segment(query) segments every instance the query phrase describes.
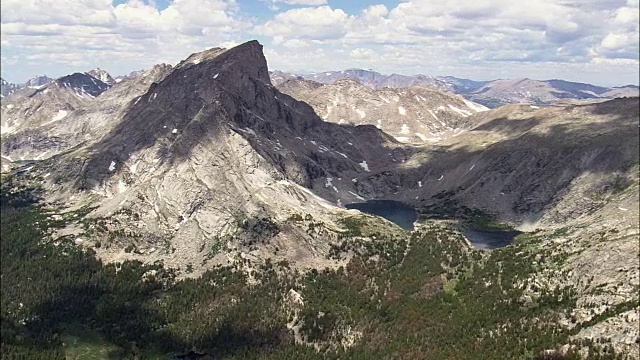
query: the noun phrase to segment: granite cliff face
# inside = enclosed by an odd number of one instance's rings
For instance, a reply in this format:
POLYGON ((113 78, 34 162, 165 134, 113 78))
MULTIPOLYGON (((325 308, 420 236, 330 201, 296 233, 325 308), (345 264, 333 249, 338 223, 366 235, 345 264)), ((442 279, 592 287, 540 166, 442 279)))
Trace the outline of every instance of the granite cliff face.
MULTIPOLYGON (((94 99, 78 99, 93 104, 95 119, 86 115, 74 117, 77 124, 93 129, 86 133, 85 142, 75 141, 76 146, 62 146, 66 153, 50 157, 39 170, 52 194, 50 200, 75 207, 87 205, 99 207, 91 214, 95 218, 109 218, 110 229, 126 230, 141 240, 135 244, 113 242, 111 247, 101 247, 100 253, 107 259, 142 258, 146 261, 163 260, 169 265, 200 264, 199 269, 209 261, 224 263, 235 257, 278 249, 282 257, 299 261, 306 266, 323 260, 336 229, 327 230, 320 236, 287 224, 286 219, 294 215, 303 216, 307 214, 331 222, 333 212, 339 211, 339 199, 331 198, 331 204, 309 190, 320 188, 327 192, 338 192, 330 180, 346 182, 363 174, 388 168, 405 158, 407 152, 391 137, 372 126, 354 127, 323 122, 310 106, 281 93, 271 85, 261 45, 250 42, 229 50, 215 49, 192 55, 136 97, 131 90, 113 97, 129 99, 120 109, 109 96, 119 89, 129 89, 124 80, 94 99), (122 249, 134 244, 140 251, 124 254, 122 249), (211 254, 212 247, 227 249, 215 254, 211 254)), ((10 149, 9 156, 23 147, 18 144, 10 149)), ((12 136, 19 139, 24 131, 17 131, 12 136)), ((75 122, 65 120, 65 129, 75 122)))
MULTIPOLYGON (((529 247, 551 264, 522 283, 524 297, 534 297, 537 289, 573 288, 578 297, 571 319, 559 319, 569 327, 587 323, 576 338, 611 338, 619 349, 631 354, 637 347, 633 319, 638 319, 637 310, 612 315, 604 322, 598 316, 626 301, 640 290, 637 250, 638 228, 639 98, 618 99, 586 105, 529 106, 510 105, 487 111, 468 101, 436 91, 414 88, 373 90, 347 79, 330 86, 294 78, 273 87, 260 43, 252 41, 229 50, 216 48, 192 55, 174 67, 163 64, 108 85, 91 75, 75 74, 26 93, 16 93, 2 100, 2 167, 43 187, 47 204, 63 210, 57 216, 71 221, 53 237, 72 236, 77 245, 92 249, 106 262, 136 259, 149 263, 160 261, 171 268, 192 268, 192 277, 217 264, 243 264, 249 270, 266 259, 286 260, 298 268, 336 267, 344 263, 327 257, 332 246, 345 231, 343 218, 359 213, 344 209, 344 204, 372 199, 400 200, 417 208, 425 219, 456 220, 482 215, 536 234, 529 247), (417 133, 433 137, 428 143, 417 133)), ((399 231, 380 219, 381 229, 399 231)))

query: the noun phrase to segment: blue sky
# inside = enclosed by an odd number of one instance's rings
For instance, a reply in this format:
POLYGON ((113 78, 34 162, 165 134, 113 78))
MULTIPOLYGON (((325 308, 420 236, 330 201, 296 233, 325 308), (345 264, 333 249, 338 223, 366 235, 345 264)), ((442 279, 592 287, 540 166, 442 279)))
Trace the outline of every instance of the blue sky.
POLYGON ((38 73, 55 77, 99 66, 115 75, 150 67, 158 63, 174 64, 194 52, 217 46, 229 47, 256 38, 262 43, 271 69, 290 71, 324 71, 358 67, 369 68, 385 73, 450 75, 480 80, 527 77, 541 79, 559 78, 605 85, 637 84, 639 76, 638 0, 541 0, 522 2, 507 0, 407 0, 385 1, 322 0, 2 0, 1 25, 1 46, 2 77, 12 82, 22 82, 38 73))

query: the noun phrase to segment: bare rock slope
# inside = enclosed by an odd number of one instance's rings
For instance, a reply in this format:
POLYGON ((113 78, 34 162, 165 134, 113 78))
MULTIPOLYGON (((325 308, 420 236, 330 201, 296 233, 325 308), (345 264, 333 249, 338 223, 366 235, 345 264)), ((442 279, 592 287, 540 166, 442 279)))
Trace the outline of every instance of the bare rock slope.
POLYGON ((314 81, 297 79, 286 81, 277 85, 278 89, 300 100, 310 104, 323 120, 340 124, 373 125, 393 136, 401 142, 415 142, 436 141, 460 132, 471 125, 470 116, 476 113, 489 110, 483 106, 454 95, 435 90, 417 87, 396 89, 392 88, 373 89, 365 86, 355 80, 347 79, 339 80, 332 84, 322 84, 314 81))
MULTIPOLYGON (((103 234, 122 232, 137 240, 111 239, 108 246, 99 247, 98 253, 109 261, 136 258, 148 261, 162 260, 170 267, 183 267, 191 263, 199 271, 214 263, 225 263, 245 256, 261 259, 270 256, 281 257, 299 265, 319 267, 325 261, 330 242, 341 231, 332 221, 333 213, 342 211, 338 202, 330 203, 307 189, 317 188, 333 192, 330 179, 351 179, 366 173, 388 168, 406 157, 405 150, 391 137, 372 126, 354 127, 323 122, 310 106, 279 92, 270 83, 261 45, 254 41, 229 50, 213 49, 193 55, 179 64, 158 82, 151 83, 145 92, 130 100, 118 111, 111 112, 112 122, 95 127, 100 133, 89 136, 85 142, 43 162, 39 170, 45 186, 52 190, 50 201, 57 201, 73 208, 97 206, 90 216, 95 222, 91 245, 100 240, 100 229, 109 229, 103 234), (313 219, 320 219, 328 228, 316 227, 310 232, 306 231, 307 223, 291 223, 288 218, 306 218, 307 213, 313 219)), ((119 108, 113 100, 107 101, 108 92, 123 88, 124 80, 89 103, 103 98, 104 103, 94 109, 101 119, 106 118, 105 108, 119 108)), ((87 117, 77 118, 78 124, 87 124, 87 117)))

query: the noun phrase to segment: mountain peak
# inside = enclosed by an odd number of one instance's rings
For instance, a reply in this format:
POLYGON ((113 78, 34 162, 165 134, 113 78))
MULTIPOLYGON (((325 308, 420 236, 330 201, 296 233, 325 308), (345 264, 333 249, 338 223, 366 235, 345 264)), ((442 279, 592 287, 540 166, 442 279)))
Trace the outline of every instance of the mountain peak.
POLYGON ((87 74, 99 80, 108 85, 112 85, 116 82, 115 81, 111 75, 106 71, 96 67, 87 72, 87 74))
POLYGON ((203 67, 205 72, 215 78, 219 76, 226 78, 237 76, 243 78, 255 79, 267 84, 271 85, 266 59, 263 53, 263 47, 258 41, 252 40, 229 49, 214 48, 197 53, 191 55, 176 66, 176 69, 184 69, 194 67, 203 67))
POLYGON ((92 98, 96 97, 109 88, 109 85, 97 78, 87 73, 75 73, 59 78, 54 82, 59 86, 73 90, 78 96, 83 97, 85 94, 92 98))
POLYGON ((53 81, 54 80, 45 75, 38 75, 28 80, 25 84, 26 87, 33 88, 39 88, 53 81))

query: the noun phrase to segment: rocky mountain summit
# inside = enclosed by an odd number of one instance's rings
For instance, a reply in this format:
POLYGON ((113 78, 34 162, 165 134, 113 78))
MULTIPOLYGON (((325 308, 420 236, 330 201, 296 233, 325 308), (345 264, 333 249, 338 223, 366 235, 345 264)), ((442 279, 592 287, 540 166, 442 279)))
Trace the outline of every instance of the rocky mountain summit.
MULTIPOLYGON (((230 49, 215 48, 193 54, 175 66, 160 65, 109 84, 87 73, 73 73, 41 87, 15 93, 2 99, 2 172, 25 189, 37 189, 57 228, 46 235, 57 245, 66 240, 109 263, 134 260, 175 269, 179 277, 197 277, 221 264, 247 276, 247 284, 271 283, 262 276, 277 263, 296 276, 311 269, 336 269, 335 280, 323 282, 320 272, 309 271, 307 287, 296 285, 296 278, 285 285, 286 303, 275 303, 296 343, 314 348, 351 347, 367 343, 377 316, 351 323, 355 313, 380 314, 385 330, 389 321, 409 322, 425 302, 445 315, 454 305, 475 303, 457 295, 459 283, 491 293, 492 307, 514 307, 517 321, 486 323, 473 312, 463 321, 484 324, 476 341, 493 341, 501 331, 510 333, 532 320, 534 327, 526 336, 544 333, 537 326, 550 326, 550 334, 563 334, 546 343, 584 350, 583 341, 604 342, 633 359, 638 349, 638 307, 631 307, 640 288, 640 266, 637 251, 639 231, 639 98, 622 98, 589 104, 509 105, 490 110, 456 96, 421 87, 372 89, 357 81, 341 79, 331 85, 270 73, 260 43, 251 41, 230 49), (527 232, 503 251, 483 252, 472 249, 452 226, 464 223, 516 228, 527 232), (345 203, 392 199, 413 206, 421 215, 414 232, 408 233, 384 220, 344 208, 345 203), (348 275, 355 279, 345 287, 358 289, 351 300, 364 301, 339 318, 311 301, 315 285, 325 306, 332 288, 345 283, 348 275), (415 274, 429 267, 435 268, 426 280, 415 274), (324 338, 317 335, 330 325, 333 331, 324 338), (412 266, 407 277, 401 277, 404 266, 412 266), (285 80, 274 86, 271 81, 276 75, 285 80), (409 302, 395 308, 399 298, 409 302)), ((216 299, 205 310, 218 309, 218 303, 237 304, 237 298, 216 299)), ((187 322, 209 316, 190 312, 187 322)), ((488 86, 459 81, 458 87, 488 86)), ((569 85, 554 83, 570 92, 569 85)))
POLYGON ((48 84, 55 80, 45 75, 40 75, 32 78, 28 80, 24 85, 28 88, 38 88, 48 84))
POLYGON ((128 79, 111 87, 88 74, 78 73, 63 77, 36 89, 25 89, 8 97, 3 99, 1 111, 2 141, 2 156, 8 160, 42 160, 69 149, 83 142, 91 140, 102 135, 104 131, 114 125, 113 120, 114 115, 122 111, 124 106, 133 98, 146 90, 153 81, 162 78, 170 68, 164 65, 155 67, 151 70, 137 77, 128 79))
POLYGON ((16 84, 10 83, 5 80, 0 78, 0 92, 2 96, 5 97, 25 88, 32 89, 41 87, 53 81, 54 80, 44 75, 39 75, 30 79, 24 84, 16 84))
POLYGON ((96 97, 109 88, 109 85, 88 73, 75 73, 60 78, 55 81, 57 85, 71 90, 79 97, 89 96, 90 97, 96 97))
MULTIPOLYGON (((55 96, 59 106, 73 107, 43 124, 43 117, 29 119, 49 127, 40 141, 35 141, 28 128, 10 121, 10 137, 3 138, 3 156, 14 159, 18 154, 49 146, 53 134, 61 134, 53 153, 59 153, 43 163, 48 174, 45 184, 55 190, 59 201, 75 196, 74 206, 90 203, 99 206, 94 216, 121 218, 112 225, 133 231, 140 240, 138 253, 126 254, 125 258, 161 259, 169 264, 204 263, 212 256, 208 250, 216 246, 230 249, 217 255, 215 262, 228 262, 229 258, 245 254, 258 240, 267 244, 267 249, 279 248, 285 254, 312 262, 320 259, 315 253, 327 253, 328 243, 320 243, 300 229, 283 227, 282 222, 294 214, 312 213, 317 217, 329 219, 337 204, 330 204, 307 189, 325 187, 331 180, 349 182, 360 174, 390 167, 392 163, 402 161, 407 155, 392 138, 373 127, 343 126, 322 121, 310 106, 281 93, 270 84, 265 60, 258 42, 251 42, 229 50, 215 49, 192 55, 127 103, 117 112, 105 113, 105 109, 111 102, 105 97, 128 84, 124 80, 95 98, 82 96, 66 84, 84 84, 60 79, 52 89, 45 88, 28 99, 27 104, 38 96, 55 96), (242 233, 244 221, 267 232, 257 235, 251 232, 232 241, 228 235, 242 233), (136 214, 137 220, 121 215, 122 211, 136 214)), ((108 259, 122 259, 122 248, 131 245, 126 243, 99 250, 108 259)), ((10 111, 23 110, 16 105, 10 111)), ((74 74, 71 79, 84 79, 74 74)))
POLYGON ((108 72, 99 68, 95 68, 87 72, 87 74, 90 75, 104 83, 110 86, 114 85, 116 81, 115 80, 108 72))
POLYGON ((20 88, 19 85, 11 83, 1 78, 0 79, 0 93, 2 97, 8 96, 20 88))
POLYGON ((451 94, 420 87, 370 89, 356 80, 343 79, 331 84, 323 84, 309 80, 288 80, 277 85, 279 90, 311 105, 323 120, 340 124, 373 125, 403 142, 416 142, 435 141, 458 133, 472 125, 469 121, 471 115, 488 110, 488 108, 451 94))
POLYGON ((488 81, 477 81, 449 76, 433 77, 421 74, 410 76, 396 74, 386 75, 371 70, 355 69, 297 75, 278 72, 274 72, 274 84, 299 76, 303 78, 326 84, 330 84, 343 79, 355 79, 364 85, 374 89, 380 89, 386 87, 394 88, 415 87, 422 87, 449 92, 462 96, 469 100, 483 105, 492 108, 508 104, 523 103, 537 105, 555 103, 561 101, 587 101, 640 96, 640 88, 635 85, 608 88, 589 84, 561 80, 503 79, 488 81))

